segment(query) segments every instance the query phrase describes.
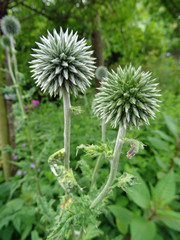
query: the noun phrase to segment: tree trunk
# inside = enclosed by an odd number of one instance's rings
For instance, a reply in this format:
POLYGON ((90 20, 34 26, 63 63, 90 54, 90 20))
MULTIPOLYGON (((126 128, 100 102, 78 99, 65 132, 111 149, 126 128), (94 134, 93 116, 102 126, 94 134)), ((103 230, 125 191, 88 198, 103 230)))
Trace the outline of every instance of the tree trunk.
MULTIPOLYGON (((92 45, 92 47, 94 51, 94 56, 96 59, 96 65, 97 67, 100 66, 104 65, 104 61, 103 50, 102 38, 100 30, 100 25, 99 16, 97 12, 96 15, 95 20, 93 24, 93 29, 91 37, 92 45)), ((100 86, 100 83, 98 79, 97 78, 95 84, 96 88, 100 86)))
POLYGON ((11 176, 11 166, 9 162, 11 159, 11 158, 10 154, 5 151, 5 149, 9 144, 9 137, 8 126, 8 122, 6 112, 6 106, 3 95, 3 76, 1 68, 2 68, 2 52, 0 48, 0 140, 2 160, 3 168, 5 179, 7 181, 9 181, 9 177, 11 176))
MULTIPOLYGON (((10 145, 12 149, 15 149, 16 146, 15 141, 15 135, 14 120, 13 107, 12 109, 13 104, 12 100, 6 100, 6 107, 8 122, 9 135, 10 145)), ((7 86, 11 86, 12 85, 12 81, 9 73, 7 71, 6 76, 6 84, 7 86)), ((12 170, 11 168, 12 175, 16 175, 15 174, 17 170, 17 166, 16 165, 12 165, 12 170)), ((7 62, 7 56, 5 52, 5 65, 6 69, 8 69, 7 62)), ((16 160, 12 159, 10 160, 14 161, 16 160)))

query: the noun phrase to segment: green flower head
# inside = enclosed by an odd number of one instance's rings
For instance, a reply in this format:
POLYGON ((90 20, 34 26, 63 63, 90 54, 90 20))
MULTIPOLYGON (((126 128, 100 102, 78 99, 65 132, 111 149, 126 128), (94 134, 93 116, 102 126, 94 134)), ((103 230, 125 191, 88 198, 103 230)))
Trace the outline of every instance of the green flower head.
POLYGON ((159 107, 158 102, 161 102, 156 98, 160 96, 159 91, 156 87, 159 84, 154 82, 157 79, 152 79, 151 73, 141 71, 141 66, 136 70, 135 68, 130 65, 130 66, 123 69, 119 66, 116 73, 113 70, 111 74, 110 72, 103 82, 95 98, 93 105, 93 109, 95 114, 102 119, 105 119, 106 123, 110 122, 113 127, 115 127, 121 123, 122 125, 132 127, 132 126, 139 127, 144 122, 149 125, 148 117, 154 119, 155 115, 154 111, 158 110, 157 108, 159 107))
POLYGON ((36 53, 31 55, 36 59, 31 61, 33 76, 36 81, 36 84, 40 87, 43 92, 48 91, 52 97, 57 95, 62 96, 63 91, 66 91, 72 93, 77 97, 78 91, 85 92, 86 88, 90 86, 90 81, 94 75, 94 68, 95 70, 94 61, 95 59, 91 56, 93 52, 88 49, 91 47, 86 45, 86 41, 83 39, 78 41, 78 36, 76 32, 74 35, 72 30, 69 34, 67 29, 65 33, 64 33, 61 27, 58 34, 54 28, 53 35, 48 32, 47 38, 43 36, 41 39, 42 43, 37 43, 39 49, 33 49, 36 53))
POLYGON ((19 33, 21 28, 19 20, 15 17, 10 15, 6 15, 6 16, 2 18, 1 24, 1 28, 3 33, 8 36, 15 35, 19 33))

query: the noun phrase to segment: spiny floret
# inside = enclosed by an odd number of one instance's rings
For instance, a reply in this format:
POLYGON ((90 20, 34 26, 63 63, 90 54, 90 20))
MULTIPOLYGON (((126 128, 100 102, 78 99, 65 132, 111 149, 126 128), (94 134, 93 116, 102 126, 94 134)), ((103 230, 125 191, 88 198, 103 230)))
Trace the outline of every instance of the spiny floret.
POLYGON ((118 67, 117 72, 112 71, 104 81, 99 89, 99 93, 96 94, 95 99, 93 105, 93 110, 96 115, 102 119, 105 119, 106 123, 110 122, 113 127, 115 127, 120 124, 120 123, 126 127, 131 127, 133 126, 138 127, 144 122, 149 125, 148 117, 154 119, 155 117, 154 111, 157 111, 159 106, 157 97, 161 96, 158 92, 157 88, 158 83, 154 83, 156 79, 152 79, 151 73, 141 71, 141 66, 136 70, 135 68, 131 66, 123 68, 118 67))
POLYGON ((106 67, 104 66, 101 66, 97 67, 97 68, 95 72, 95 75, 97 79, 101 81, 105 78, 107 77, 108 73, 108 71, 106 67))
POLYGON ((0 40, 2 46, 5 50, 9 50, 11 44, 10 39, 8 36, 3 35, 0 40))
POLYGON ((6 16, 2 18, 1 25, 2 31, 5 35, 9 36, 13 35, 17 35, 20 31, 21 28, 19 20, 15 17, 10 15, 6 15, 6 16))
POLYGON ((36 84, 40 86, 41 90, 44 92, 48 90, 51 96, 56 95, 62 96, 64 90, 68 92, 73 93, 76 97, 79 89, 83 93, 85 92, 86 88, 90 86, 90 81, 94 75, 94 68, 95 70, 94 61, 96 59, 91 56, 94 51, 89 51, 90 46, 86 46, 86 41, 83 39, 78 42, 78 38, 77 31, 74 35, 72 30, 69 34, 67 29, 65 33, 63 31, 61 27, 59 35, 54 28, 53 35, 48 32, 47 39, 43 36, 40 38, 43 43, 37 43, 39 49, 32 49, 37 53, 31 55, 36 59, 29 62, 32 64, 31 68, 34 73, 33 76, 36 81, 36 84))

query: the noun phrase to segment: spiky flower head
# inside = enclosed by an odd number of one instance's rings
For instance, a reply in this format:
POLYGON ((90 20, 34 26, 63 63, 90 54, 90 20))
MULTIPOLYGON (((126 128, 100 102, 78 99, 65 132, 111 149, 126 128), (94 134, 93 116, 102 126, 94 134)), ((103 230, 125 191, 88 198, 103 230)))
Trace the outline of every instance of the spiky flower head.
POLYGON ((6 16, 2 18, 1 24, 2 32, 6 35, 10 36, 13 35, 17 35, 20 31, 21 28, 19 20, 15 17, 10 15, 6 15, 6 16))
POLYGON ((0 40, 2 46, 5 50, 9 50, 11 43, 10 42, 10 38, 7 36, 3 35, 1 38, 1 42, 0 40))
POLYGON ((83 39, 78 42, 78 38, 77 31, 74 35, 72 30, 69 34, 67 29, 65 33, 63 31, 61 27, 59 35, 54 28, 53 35, 49 33, 46 39, 43 35, 41 38, 42 43, 37 43, 39 49, 32 49, 37 53, 31 55, 37 59, 31 61, 33 76, 36 80, 36 84, 40 86, 40 87, 43 92, 48 91, 52 97, 58 95, 61 97, 64 90, 68 92, 73 93, 76 97, 79 89, 83 94, 88 86, 90 86, 90 81, 94 75, 94 68, 95 70, 94 61, 95 59, 91 56, 94 51, 89 51, 90 46, 86 46, 86 41, 83 39))
POLYGON ((154 111, 159 107, 158 102, 161 102, 156 98, 160 96, 159 91, 156 87, 159 83, 154 83, 156 79, 152 79, 151 73, 141 71, 141 66, 136 70, 135 68, 131 66, 123 68, 118 67, 117 72, 112 71, 112 73, 109 73, 107 78, 103 81, 98 93, 95 98, 93 105, 93 109, 95 114, 102 119, 105 119, 106 123, 110 122, 113 127, 115 127, 121 123, 123 125, 127 127, 131 127, 133 126, 138 127, 144 122, 147 124, 149 124, 148 118, 154 118, 155 116, 154 111))
POLYGON ((101 81, 105 78, 107 77, 108 73, 108 72, 107 68, 103 66, 99 66, 99 68, 98 66, 95 72, 95 75, 97 79, 101 81))

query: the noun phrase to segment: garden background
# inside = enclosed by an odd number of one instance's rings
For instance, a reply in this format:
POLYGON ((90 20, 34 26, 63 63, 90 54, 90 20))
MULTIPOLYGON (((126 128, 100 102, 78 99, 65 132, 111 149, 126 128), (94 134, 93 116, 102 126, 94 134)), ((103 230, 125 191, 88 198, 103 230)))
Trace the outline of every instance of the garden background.
MULTIPOLYGON (((161 106, 156 119, 150 122, 150 126, 141 126, 140 130, 133 129, 126 134, 130 138, 136 138, 145 144, 145 148, 129 160, 126 155, 129 146, 124 146, 119 171, 137 175, 138 184, 125 191, 121 188, 115 189, 109 198, 107 206, 99 217, 95 225, 89 224, 83 239, 114 240, 180 240, 180 205, 179 200, 180 188, 180 141, 179 137, 180 107, 180 58, 180 0, 154 0, 81 0, 24 0, 0 0, 0 19, 9 14, 17 17, 21 24, 21 32, 15 37, 18 68, 26 113, 30 119, 29 124, 34 152, 34 158, 32 158, 26 136, 25 128, 17 99, 7 101, 5 95, 14 94, 15 90, 7 68, 7 54, 0 45, 0 100, 1 136, 7 125, 9 130, 5 143, 1 140, 0 173, 0 240, 23 240, 28 239, 35 240, 46 239, 50 227, 60 206, 60 198, 63 192, 50 169, 48 162, 49 156, 63 147, 63 102, 57 97, 51 99, 48 93, 43 94, 35 84, 28 64, 32 60, 31 53, 42 35, 47 36, 47 28, 51 33, 55 27, 58 32, 60 27, 78 32, 79 38, 86 38, 88 44, 92 45, 97 66, 105 65, 109 71, 118 67, 131 64, 136 67, 141 65, 143 70, 152 72, 157 81, 161 90, 161 106), (5 178, 2 165, 3 154, 10 163, 11 173, 5 178)), ((76 169, 75 176, 81 186, 89 186, 89 178, 95 165, 96 159, 85 155, 81 149, 76 156, 76 147, 82 144, 98 144, 101 140, 101 122, 93 115, 91 105, 100 82, 94 78, 91 86, 84 95, 80 94, 77 98, 71 96, 72 106, 81 106, 81 113, 72 115, 71 138, 71 168, 76 169)), ((109 170, 109 163, 103 158, 97 182, 98 190, 106 180, 109 170)), ((117 130, 107 125, 107 139, 111 144, 116 137, 117 130)))

